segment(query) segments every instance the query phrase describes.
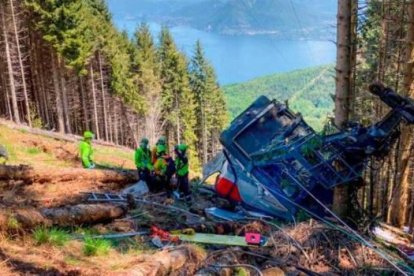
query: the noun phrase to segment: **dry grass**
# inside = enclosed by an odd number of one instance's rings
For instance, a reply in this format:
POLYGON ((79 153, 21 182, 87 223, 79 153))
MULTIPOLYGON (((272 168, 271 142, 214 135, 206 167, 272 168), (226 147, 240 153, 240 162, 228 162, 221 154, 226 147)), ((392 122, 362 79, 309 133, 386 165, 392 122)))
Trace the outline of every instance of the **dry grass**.
POLYGON ((107 254, 99 256, 85 256, 83 251, 84 243, 78 240, 72 240, 68 242, 63 246, 55 246, 48 244, 37 245, 36 241, 29 236, 12 239, 3 236, 0 240, 0 267, 1 275, 9 275, 2 272, 10 271, 10 275, 19 274, 19 275, 34 271, 41 272, 47 272, 47 270, 63 273, 76 272, 82 275, 112 275, 117 272, 122 272, 135 265, 139 252, 132 250, 122 253, 113 248, 110 249, 107 254))
MULTIPOLYGON (((37 167, 39 166, 44 167, 80 167, 80 163, 77 158, 78 154, 78 147, 77 143, 72 143, 32 134, 26 132, 8 128, 7 126, 0 124, 0 143, 6 147, 10 156, 9 164, 25 164, 37 167)), ((122 149, 115 147, 95 145, 95 160, 98 164, 129 169, 135 168, 133 161, 133 150, 122 149)))

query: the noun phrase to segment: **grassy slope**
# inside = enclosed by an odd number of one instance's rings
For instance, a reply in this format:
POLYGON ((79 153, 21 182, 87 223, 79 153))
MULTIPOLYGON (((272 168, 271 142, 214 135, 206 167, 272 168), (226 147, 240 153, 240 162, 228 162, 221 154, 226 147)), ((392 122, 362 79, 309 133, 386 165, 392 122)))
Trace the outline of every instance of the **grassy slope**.
MULTIPOLYGON (((20 130, 12 129, 4 125, 0 124, 0 144, 7 148, 10 158, 8 164, 24 164, 39 167, 39 166, 46 167, 80 167, 80 162, 77 157, 78 155, 77 143, 73 143, 64 141, 60 141, 52 138, 31 134, 24 130, 20 130)), ((107 146, 95 145, 94 147, 95 151, 94 158, 97 164, 132 169, 135 167, 133 163, 133 151, 125 148, 120 148, 107 146)))
POLYGON ((281 101, 289 100, 289 105, 294 111, 299 112, 304 116, 305 120, 317 130, 321 129, 324 121, 328 115, 332 113, 334 104, 330 96, 334 91, 334 79, 333 77, 334 69, 333 65, 326 65, 317 67, 294 71, 286 73, 276 74, 254 79, 245 83, 229 85, 223 87, 225 94, 228 107, 231 118, 235 117, 246 108, 260 95, 265 95, 276 100, 281 101))
MULTIPOLYGON (((95 256, 85 256, 85 242, 71 239, 61 245, 46 243, 39 244, 36 234, 36 229, 33 234, 28 231, 23 237, 19 236, 7 235, 3 232, 0 233, 0 250, 7 262, 2 259, 0 266, 1 275, 22 275, 26 273, 41 274, 53 274, 57 271, 64 273, 70 273, 84 275, 107 275, 121 271, 134 265, 138 256, 144 251, 149 252, 140 243, 129 240, 127 244, 120 246, 111 245, 103 254, 95 256)), ((13 129, 0 123, 0 144, 6 147, 10 156, 9 165, 25 164, 38 168, 62 169, 80 167, 80 163, 77 159, 77 143, 72 143, 29 133, 22 129, 13 129)), ((78 193, 78 185, 72 182, 58 183, 35 183, 18 188, 14 182, 7 183, 0 180, 0 184, 5 190, 0 191, 1 204, 6 204, 8 197, 18 198, 24 206, 26 197, 33 200, 39 197, 53 198, 58 191, 67 193, 67 198, 78 193)), ((132 160, 133 154, 132 150, 108 146, 95 145, 95 159, 98 164, 134 169, 132 160)), ((94 187, 98 189, 99 183, 93 183, 83 189, 90 190, 94 187)), ((112 186, 108 183, 103 184, 107 190, 112 186)))

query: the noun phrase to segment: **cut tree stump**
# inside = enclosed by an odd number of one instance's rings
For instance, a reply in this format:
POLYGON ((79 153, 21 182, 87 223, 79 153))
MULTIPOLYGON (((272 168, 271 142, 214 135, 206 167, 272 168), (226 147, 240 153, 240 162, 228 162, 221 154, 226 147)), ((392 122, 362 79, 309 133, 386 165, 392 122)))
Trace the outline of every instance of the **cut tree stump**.
POLYGON ((57 170, 53 170, 46 168, 37 168, 35 169, 29 166, 23 165, 16 166, 0 165, 0 180, 22 180, 31 183, 63 182, 76 180, 83 181, 92 181, 104 183, 114 183, 125 184, 134 183, 138 180, 135 171, 129 170, 102 170, 100 169, 90 170, 79 168, 64 168, 57 170))
POLYGON ((48 208, 40 210, 31 208, 16 210, 12 212, 1 210, 0 213, 0 229, 5 230, 12 228, 31 229, 37 226, 44 226, 48 227, 53 225, 62 226, 78 226, 84 224, 95 224, 101 222, 109 221, 124 216, 126 213, 126 209, 120 206, 105 204, 79 204, 79 205, 60 207, 62 208, 48 208))
POLYGON ((140 276, 151 276, 174 275, 174 272, 180 271, 181 275, 193 275, 202 261, 206 258, 207 254, 201 249, 193 245, 186 245, 170 249, 166 249, 149 256, 144 256, 141 263, 138 264, 126 272, 127 275, 140 276))

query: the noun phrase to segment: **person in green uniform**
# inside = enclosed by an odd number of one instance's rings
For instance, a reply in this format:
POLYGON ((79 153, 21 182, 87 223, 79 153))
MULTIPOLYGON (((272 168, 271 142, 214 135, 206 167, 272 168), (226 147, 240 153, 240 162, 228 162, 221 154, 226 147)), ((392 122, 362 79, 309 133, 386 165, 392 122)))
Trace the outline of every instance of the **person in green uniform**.
POLYGON ((82 163, 83 168, 91 169, 95 168, 95 164, 93 160, 93 152, 92 141, 94 137, 94 134, 90 131, 85 131, 82 139, 79 145, 80 156, 82 163))
POLYGON ((150 179, 151 173, 153 170, 153 166, 151 160, 151 152, 148 146, 149 142, 150 141, 146 138, 142 138, 140 144, 140 146, 136 149, 134 158, 135 160, 135 164, 137 168, 139 177, 139 179, 145 181, 149 186, 150 184, 150 179))
POLYGON ((171 197, 172 194, 171 179, 175 172, 175 167, 173 159, 169 156, 166 150, 166 145, 156 145, 156 153, 157 157, 154 166, 154 186, 159 190, 163 188, 167 190, 167 197, 171 197))
POLYGON ((191 196, 189 184, 189 163, 187 155, 187 152, 188 146, 184 144, 180 144, 175 147, 175 153, 176 157, 175 160, 175 164, 177 180, 178 189, 180 193, 180 198, 184 198, 186 200, 191 200, 191 196))
POLYGON ((153 148, 152 147, 151 154, 151 160, 154 165, 157 159, 157 147, 160 146, 164 146, 167 153, 168 153, 168 149, 166 143, 166 138, 165 136, 161 136, 158 140, 153 148))

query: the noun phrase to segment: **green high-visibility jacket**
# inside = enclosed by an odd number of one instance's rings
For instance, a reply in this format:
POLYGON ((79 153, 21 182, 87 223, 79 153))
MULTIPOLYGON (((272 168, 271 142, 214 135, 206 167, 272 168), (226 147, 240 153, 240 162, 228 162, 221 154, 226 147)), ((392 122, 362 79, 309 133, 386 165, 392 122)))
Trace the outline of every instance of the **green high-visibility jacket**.
POLYGON ((91 142, 83 140, 82 140, 79 145, 80 157, 82 161, 82 164, 84 168, 88 168, 94 163, 93 160, 93 150, 91 142))
POLYGON ((188 158, 185 156, 178 156, 175 160, 176 172, 178 176, 184 176, 189 173, 189 167, 188 158))
POLYGON ((138 147, 135 152, 135 164, 138 169, 142 169, 146 168, 150 170, 154 169, 153 168, 151 161, 151 151, 147 148, 138 147))

